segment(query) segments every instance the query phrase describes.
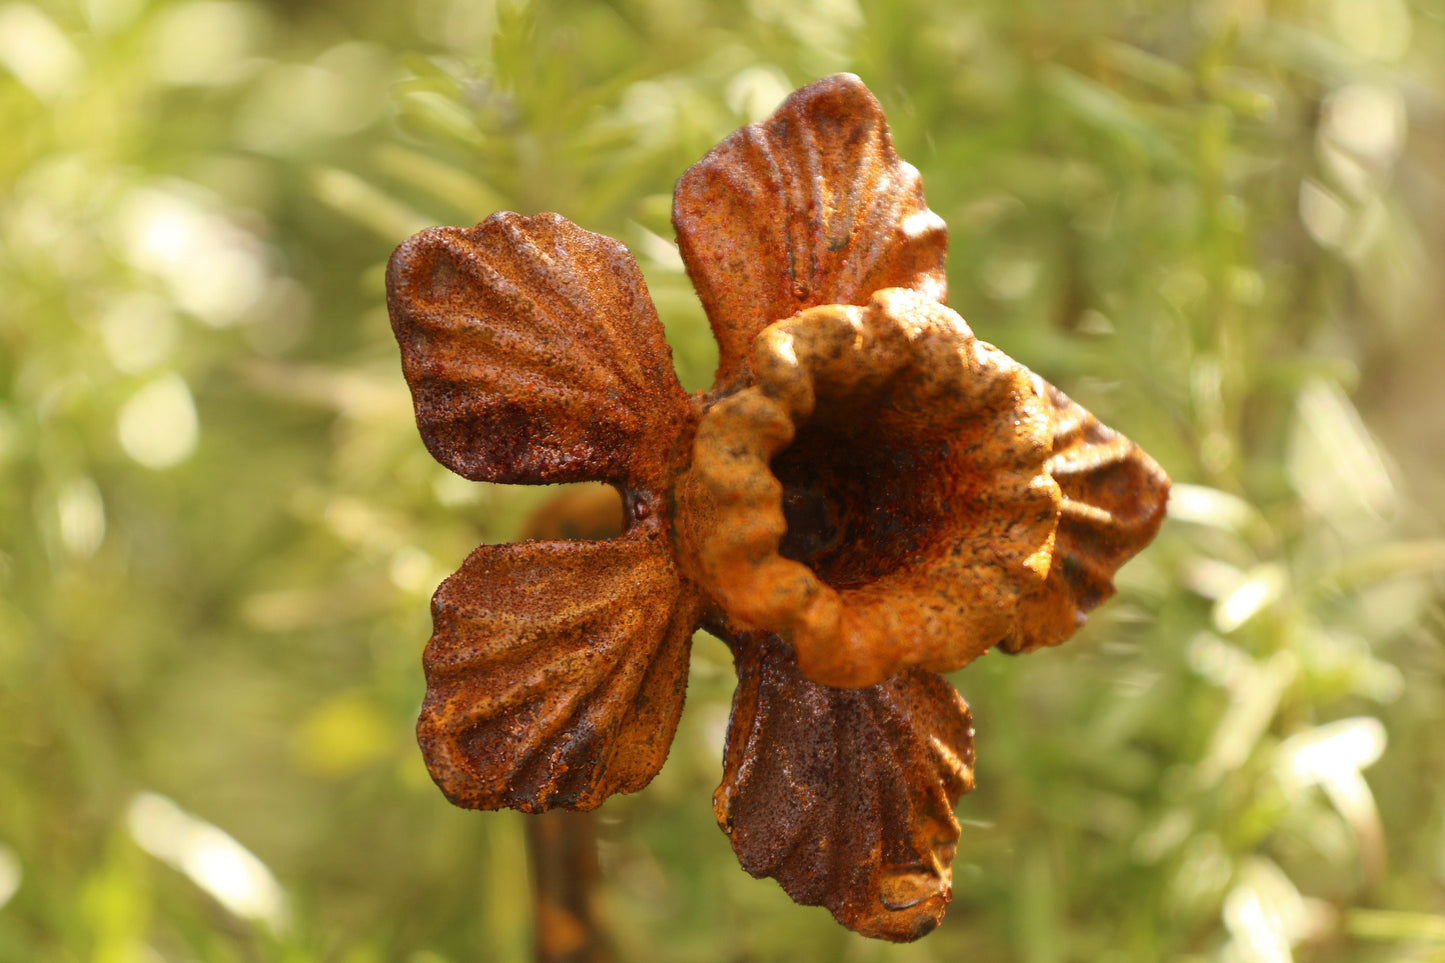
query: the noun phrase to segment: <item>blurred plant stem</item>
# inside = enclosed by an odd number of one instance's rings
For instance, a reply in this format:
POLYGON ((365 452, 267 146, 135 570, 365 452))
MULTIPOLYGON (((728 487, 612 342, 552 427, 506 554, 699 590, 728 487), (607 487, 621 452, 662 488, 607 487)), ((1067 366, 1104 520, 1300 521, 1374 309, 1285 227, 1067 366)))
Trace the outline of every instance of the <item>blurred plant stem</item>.
MULTIPOLYGON (((534 959, 539 963, 608 963, 615 959, 597 912, 597 899, 602 878, 598 856, 594 813, 559 810, 527 816, 525 821, 527 850, 533 879, 534 959)), ((606 485, 566 486, 542 504, 524 523, 521 533, 528 539, 602 539, 622 534, 621 500, 616 490, 606 485)))
POLYGON ((534 959, 539 963, 608 963, 615 959, 597 912, 597 897, 601 874, 597 851, 595 817, 591 812, 558 811, 530 816, 526 821, 526 839, 533 880, 533 912, 535 928, 534 959))

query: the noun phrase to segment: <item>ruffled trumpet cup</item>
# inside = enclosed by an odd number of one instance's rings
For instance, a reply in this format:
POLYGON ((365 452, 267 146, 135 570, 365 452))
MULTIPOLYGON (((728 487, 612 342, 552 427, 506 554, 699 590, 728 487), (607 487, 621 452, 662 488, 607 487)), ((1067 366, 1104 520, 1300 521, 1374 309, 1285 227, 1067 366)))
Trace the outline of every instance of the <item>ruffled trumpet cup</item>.
POLYGON ((1061 495, 1045 467, 1053 443, 1049 412, 1026 369, 974 336, 962 319, 942 305, 905 288, 876 292, 866 307, 832 305, 812 308, 766 328, 755 341, 755 384, 713 405, 700 424, 691 471, 680 488, 679 545, 696 549, 688 569, 737 624, 773 631, 792 644, 802 672, 814 681, 841 688, 874 685, 911 666, 942 672, 957 669, 992 646, 1025 633, 1017 623, 1020 599, 1041 588, 1049 570, 1061 495))
POLYGON ((1113 590, 1112 574, 1156 533, 1169 481, 1149 456, 972 332, 944 303, 946 229, 925 204, 917 172, 897 157, 879 106, 856 76, 836 75, 795 92, 768 121, 739 129, 682 176, 673 203, 680 250, 720 346, 720 364, 712 391, 688 397, 673 375, 670 352, 637 265, 622 245, 553 215, 495 214, 473 229, 434 228, 404 242, 388 266, 388 305, 423 439, 440 462, 471 480, 514 483, 606 481, 622 493, 625 531, 613 540, 482 545, 436 592, 418 737, 433 778, 455 804, 475 808, 592 809, 610 794, 641 789, 662 766, 682 709, 691 636, 704 626, 732 649, 739 675, 714 810, 746 871, 775 878, 797 902, 827 906, 842 923, 866 935, 909 941, 935 928, 951 895, 951 863, 960 832, 952 807, 973 782, 973 733, 966 704, 937 673, 960 667, 995 645, 1013 653, 1064 641, 1113 590))

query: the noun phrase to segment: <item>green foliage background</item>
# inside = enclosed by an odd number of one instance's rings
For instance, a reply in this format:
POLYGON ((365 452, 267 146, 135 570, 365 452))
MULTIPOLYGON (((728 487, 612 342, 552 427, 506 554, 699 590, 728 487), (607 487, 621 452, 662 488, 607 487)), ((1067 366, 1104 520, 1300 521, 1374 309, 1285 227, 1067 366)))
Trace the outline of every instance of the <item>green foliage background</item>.
POLYGON ((708 384, 716 355, 675 253, 668 218, 673 180, 718 139, 822 73, 857 71, 885 105, 900 153, 922 170, 930 204, 951 226, 951 304, 979 331, 1144 445, 1176 479, 1174 510, 1157 544, 1121 572, 1121 593, 1068 646, 1016 660, 992 654, 954 677, 976 714, 979 789, 964 799, 953 908, 940 931, 906 948, 865 942, 739 870, 709 811, 733 679, 724 647, 699 637, 687 712, 667 767, 647 790, 602 808, 604 899, 620 958, 631 960, 1445 961, 1445 323, 1445 9, 1435 0, 748 0, 416 0, 10 0, 0 10, 0 961, 440 961, 526 959, 532 941, 520 815, 457 812, 430 784, 412 739, 430 592, 479 540, 508 540, 545 491, 466 484, 430 461, 417 436, 383 306, 382 265, 396 242, 424 225, 475 223, 496 209, 553 210, 631 246, 649 279, 688 389, 708 384), (165 838, 223 856, 280 892, 279 902, 225 903, 196 881, 212 878, 165 838))

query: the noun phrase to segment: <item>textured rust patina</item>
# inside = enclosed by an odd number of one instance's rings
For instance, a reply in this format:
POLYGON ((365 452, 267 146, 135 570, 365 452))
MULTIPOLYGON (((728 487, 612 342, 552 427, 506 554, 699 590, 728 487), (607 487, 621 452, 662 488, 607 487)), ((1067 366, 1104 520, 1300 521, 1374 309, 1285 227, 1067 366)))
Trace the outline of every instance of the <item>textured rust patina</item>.
POLYGON ((623 246, 552 215, 496 214, 475 228, 426 230, 399 247, 388 269, 388 304, 424 441, 440 462, 470 479, 514 483, 605 481, 621 493, 623 533, 603 541, 536 540, 480 547, 437 591, 418 736, 433 778, 455 804, 474 808, 591 809, 612 793, 639 790, 661 767, 681 713, 692 634, 701 626, 729 645, 739 674, 714 812, 748 873, 774 877, 797 902, 828 907, 841 923, 869 936, 910 941, 936 927, 951 896, 951 864, 960 831, 952 808, 973 783, 973 734, 966 704, 938 673, 961 667, 993 646, 1015 653, 1064 641, 1113 590, 1114 571, 1151 540, 1161 522, 1169 481, 1148 455, 972 332, 944 303, 946 228, 925 204, 917 171, 897 158, 879 105, 856 77, 838 74, 795 92, 768 121, 736 131, 680 178, 673 211, 680 250, 721 348, 713 390, 690 398, 677 383, 662 330, 635 263, 623 246))
POLYGON ((873 686, 914 665, 934 671, 956 670, 993 645, 1022 637, 1020 600, 1042 587, 1049 570, 1061 495, 1045 466, 1052 440, 1049 411, 1027 370, 974 336, 960 317, 939 303, 906 288, 876 291, 867 307, 826 305, 766 327, 754 342, 754 383, 711 407, 699 429, 692 468, 679 489, 679 545, 694 549, 687 569, 738 624, 775 632, 792 643, 800 668, 813 681, 844 687, 873 686))

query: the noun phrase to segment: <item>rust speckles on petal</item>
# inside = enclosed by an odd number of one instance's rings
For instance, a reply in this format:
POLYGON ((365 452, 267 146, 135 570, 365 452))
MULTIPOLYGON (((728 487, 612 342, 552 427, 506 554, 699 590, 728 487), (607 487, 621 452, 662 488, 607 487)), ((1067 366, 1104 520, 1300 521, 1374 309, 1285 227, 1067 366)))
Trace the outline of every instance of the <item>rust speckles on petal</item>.
POLYGON ((1044 585, 1026 598, 1021 609, 1019 634, 1002 646, 1006 651, 1021 652, 1066 641, 1085 620, 1087 613, 1114 594, 1113 576, 1120 566, 1153 540, 1163 520, 1170 481, 1160 466, 1132 441, 1107 427, 1056 388, 1036 377, 1036 391, 1047 402, 1053 443, 1047 470, 1058 481, 1064 498, 1049 576, 1044 585))
POLYGON ((691 638, 699 618, 700 600, 679 581, 663 538, 640 528, 622 538, 597 542, 531 542, 481 547, 439 589, 433 602, 434 634, 424 655, 428 689, 417 732, 433 778, 453 802, 469 808, 591 809, 612 793, 636 791, 650 781, 665 760, 682 708, 691 638))
POLYGON ((672 370, 671 353, 636 263, 620 242, 585 231, 555 213, 529 217, 499 212, 472 229, 434 228, 412 237, 393 254, 388 272, 388 304, 423 438, 438 461, 467 478, 499 482, 636 481, 658 474, 663 453, 688 413, 688 402, 672 370))
POLYGON ((766 632, 741 635, 735 648, 739 682, 730 723, 722 782, 713 798, 719 825, 727 832, 744 869, 755 876, 773 876, 797 903, 827 906, 841 923, 865 935, 897 941, 915 940, 936 928, 952 895, 951 865, 960 833, 952 806, 973 784, 973 733, 967 706, 945 679, 913 669, 879 685, 861 689, 838 689, 814 684, 801 674, 784 646, 766 632))
POLYGON ((876 294, 868 307, 822 306, 770 326, 755 342, 757 384, 717 404, 705 417, 695 440, 693 472, 681 489, 677 534, 696 554, 689 559, 695 579, 742 625, 774 631, 793 644, 803 672, 815 682, 837 686, 871 686, 910 666, 949 672, 1014 634, 1018 600, 1043 584, 1058 518, 1059 489, 1044 470, 1051 439, 1047 409, 1036 396, 1029 372, 974 336, 954 312, 909 290, 891 289, 876 294))
POLYGON ((881 107, 858 77, 840 73, 794 92, 768 121, 743 127, 721 143, 682 176, 675 191, 673 219, 684 260, 721 348, 717 387, 726 392, 746 384, 753 338, 770 323, 822 304, 865 304, 872 293, 887 287, 909 287, 940 303, 946 297, 946 227, 926 206, 918 172, 896 155, 881 107))

